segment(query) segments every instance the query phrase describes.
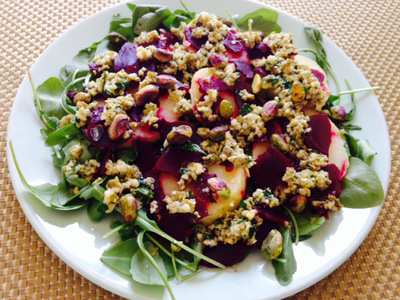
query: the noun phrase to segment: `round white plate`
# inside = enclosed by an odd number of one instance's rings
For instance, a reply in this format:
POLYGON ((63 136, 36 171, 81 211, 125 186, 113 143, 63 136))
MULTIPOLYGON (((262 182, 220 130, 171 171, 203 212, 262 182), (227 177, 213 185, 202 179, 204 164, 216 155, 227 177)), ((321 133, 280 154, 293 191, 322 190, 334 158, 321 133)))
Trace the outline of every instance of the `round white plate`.
MULTIPOLYGON (((172 279, 171 284, 177 299, 202 299, 211 297, 215 299, 272 299, 285 297, 300 291, 320 280, 338 267, 357 249, 372 227, 382 207, 375 207, 368 209, 344 209, 336 213, 331 213, 330 220, 314 233, 312 238, 294 247, 298 267, 291 284, 287 286, 281 286, 275 278, 271 264, 258 253, 252 253, 234 269, 223 271, 205 269, 197 275, 179 284, 172 279)), ((59 257, 80 274, 104 288, 127 298, 144 299, 170 299, 166 289, 137 284, 109 268, 99 260, 103 251, 112 245, 116 237, 105 239, 101 237, 109 231, 110 217, 98 223, 90 221, 85 209, 69 212, 62 212, 46 208, 31 196, 21 184, 8 148, 8 162, 13 185, 23 211, 36 231, 44 241, 59 257)), ((36 184, 47 182, 57 184, 60 178, 59 172, 52 164, 51 149, 45 147, 39 131, 42 126, 34 108, 32 91, 27 77, 25 77, 16 96, 10 115, 7 140, 12 140, 16 156, 22 171, 29 183, 36 184)), ((103 38, 107 33, 112 15, 119 13, 124 16, 131 16, 125 2, 99 12, 72 27, 64 33, 47 48, 32 67, 31 72, 36 87, 50 76, 58 76, 59 69, 70 61, 79 50, 103 38)), ((388 187, 390 167, 390 143, 385 119, 377 99, 373 93, 357 94, 357 112, 353 123, 363 127, 363 131, 353 133, 358 137, 368 138, 372 146, 378 153, 371 164, 377 172, 386 192, 388 187)), ((368 83, 355 64, 335 45, 324 36, 324 44, 328 58, 338 78, 343 83, 346 76, 354 88, 369 87, 368 83)), ((240 0, 219 1, 211 0, 187 1, 190 10, 198 12, 203 10, 227 17, 225 7, 229 7, 230 13, 243 15, 263 6, 259 3, 240 0)), ((293 32, 294 44, 300 48, 312 46, 307 40, 303 31, 303 24, 300 20, 279 10, 278 22, 284 32, 293 32)), ((167 3, 171 10, 182 7, 178 0, 143 0, 136 3, 150 4, 167 3)))

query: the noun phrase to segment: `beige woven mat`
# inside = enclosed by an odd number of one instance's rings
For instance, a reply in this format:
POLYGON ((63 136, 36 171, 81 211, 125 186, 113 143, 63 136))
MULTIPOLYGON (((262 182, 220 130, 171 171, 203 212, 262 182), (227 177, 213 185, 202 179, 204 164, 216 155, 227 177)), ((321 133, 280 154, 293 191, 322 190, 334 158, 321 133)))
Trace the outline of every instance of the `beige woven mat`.
MULTIPOLYGON (((373 229, 361 246, 346 262, 333 273, 310 288, 296 295, 293 299, 352 299, 357 298, 386 299, 400 299, 400 228, 399 163, 397 158, 400 153, 399 148, 400 122, 397 117, 400 111, 397 104, 400 99, 400 5, 398 0, 350 0, 332 0, 328 1, 308 0, 272 0, 266 2, 317 26, 349 55, 366 76, 371 85, 382 87, 376 93, 384 111, 392 139, 392 152, 393 160, 390 186, 383 209, 373 229)), ((0 80, 0 125, 0 246, 0 299, 120 299, 120 298, 83 278, 52 253, 34 231, 26 219, 14 194, 8 173, 5 151, 7 122, 12 102, 20 83, 31 65, 42 51, 62 32, 73 24, 87 16, 120 1, 114 0, 91 1, 85 0, 42 0, 16 1, 0 0, 0 33, 1 51, 0 80)))

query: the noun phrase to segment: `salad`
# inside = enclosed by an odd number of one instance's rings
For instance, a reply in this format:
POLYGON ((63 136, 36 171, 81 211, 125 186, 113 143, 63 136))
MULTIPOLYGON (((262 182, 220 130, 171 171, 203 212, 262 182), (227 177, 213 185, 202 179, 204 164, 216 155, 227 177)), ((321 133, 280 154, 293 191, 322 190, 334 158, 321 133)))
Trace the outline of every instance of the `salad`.
POLYGON ((59 78, 51 77, 34 90, 37 110, 46 127, 42 131, 46 145, 54 149, 54 165, 60 168, 64 179, 56 186, 51 185, 33 186, 28 184, 20 173, 23 182, 33 194, 47 206, 62 210, 72 210, 86 206, 90 217, 97 221, 110 214, 115 216, 110 234, 120 234, 120 242, 104 252, 102 259, 104 263, 139 282, 152 285, 165 285, 173 297, 167 279, 173 277, 180 281, 200 271, 198 264, 223 268, 239 263, 250 250, 260 251, 272 262, 278 282, 289 285, 296 268, 292 245, 310 237, 312 232, 328 219, 330 211, 339 210, 342 205, 350 207, 367 207, 381 204, 384 197, 382 188, 373 169, 368 165, 375 154, 366 140, 356 140, 348 131, 361 129, 349 124, 355 112, 354 94, 368 89, 331 93, 327 79, 327 72, 337 81, 327 61, 319 31, 309 26, 305 27, 306 32, 315 44, 315 49, 295 49, 290 33, 281 33, 276 12, 263 8, 240 18, 225 19, 206 12, 195 14, 185 7, 172 13, 165 7, 127 4, 133 18, 114 17, 110 24, 110 32, 106 38, 80 51, 71 64, 62 68, 59 78), (348 112, 339 104, 340 95, 351 94, 353 106, 348 112), (59 94, 59 102, 50 104, 45 95, 51 91, 59 94), (318 63, 298 53, 312 51, 318 63), (115 257, 130 257, 129 263, 120 263, 115 257), (150 262, 152 268, 143 268, 150 262))

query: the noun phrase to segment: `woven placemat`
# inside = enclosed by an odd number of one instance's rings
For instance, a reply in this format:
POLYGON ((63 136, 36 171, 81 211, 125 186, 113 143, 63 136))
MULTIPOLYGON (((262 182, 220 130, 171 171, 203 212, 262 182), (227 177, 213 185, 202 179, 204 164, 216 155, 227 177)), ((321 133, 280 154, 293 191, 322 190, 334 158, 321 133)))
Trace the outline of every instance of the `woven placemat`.
MULTIPOLYGON (((400 153, 399 148, 400 122, 397 117, 400 111, 397 104, 400 99, 400 40, 398 35, 400 20, 400 6, 398 0, 332 0, 328 1, 308 0, 272 0, 264 2, 290 13, 316 26, 348 54, 362 71, 372 86, 382 87, 376 93, 384 111, 391 137, 393 162, 389 190, 381 213, 373 229, 357 251, 338 269, 318 283, 294 296, 293 299, 352 299, 356 298, 387 299, 400 299, 400 198, 397 193, 400 189, 399 163, 397 157, 400 153)), ((83 278, 57 257, 43 242, 34 231, 24 215, 15 196, 8 173, 5 148, 7 122, 13 99, 26 72, 41 52, 61 33, 73 24, 89 15, 120 1, 114 0, 91 1, 83 0, 44 0, 14 1, 0 0, 0 36, 1 46, 0 85, 0 148, 0 299, 122 299, 83 278)))

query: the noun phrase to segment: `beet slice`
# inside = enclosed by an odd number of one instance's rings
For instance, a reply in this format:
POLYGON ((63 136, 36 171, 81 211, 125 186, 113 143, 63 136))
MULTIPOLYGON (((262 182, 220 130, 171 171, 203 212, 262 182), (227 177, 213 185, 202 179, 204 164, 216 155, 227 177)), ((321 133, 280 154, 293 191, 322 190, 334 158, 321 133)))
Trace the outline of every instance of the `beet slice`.
POLYGON ((130 43, 126 42, 121 48, 116 56, 114 60, 114 70, 117 72, 123 69, 128 73, 131 73, 138 70, 138 60, 136 54, 136 50, 138 46, 136 43, 130 43))
POLYGON ((306 145, 310 148, 318 151, 323 154, 328 155, 331 138, 331 125, 328 116, 325 114, 316 114, 309 117, 310 119, 308 123, 308 126, 311 130, 305 134, 305 141, 306 145))
POLYGON ((184 34, 186 41, 188 41, 191 45, 191 46, 197 50, 199 50, 203 44, 205 44, 208 39, 208 37, 209 36, 205 35, 199 38, 196 38, 192 36, 192 29, 189 27, 185 27, 184 30, 184 34))
POLYGON ((169 214, 163 215, 159 221, 158 220, 158 225, 162 231, 163 231, 174 238, 180 241, 184 241, 191 233, 191 228, 193 224, 192 217, 191 213, 178 213, 174 214, 169 214))
POLYGON ((263 221, 261 225, 256 228, 255 236, 256 240, 256 242, 249 247, 254 248, 260 248, 262 243, 265 239, 270 231, 273 229, 278 229, 279 225, 278 223, 272 223, 267 221, 263 221))
POLYGON ((136 139, 135 142, 137 152, 137 156, 135 162, 136 165, 138 166, 142 173, 144 173, 152 169, 152 168, 158 157, 154 152, 152 143, 141 139, 136 139))
POLYGON ((236 38, 236 37, 232 31, 230 32, 228 32, 226 36, 224 41, 224 45, 227 51, 237 54, 243 51, 245 51, 245 49, 241 40, 236 38))
MULTIPOLYGON (((239 262, 243 259, 246 253, 249 248, 243 241, 239 241, 233 245, 229 244, 218 243, 215 247, 205 247, 203 251, 204 255, 226 266, 230 266, 234 265, 239 262)), ((201 264, 210 267, 216 267, 208 263, 203 260, 202 259, 201 264)))
POLYGON ((276 223, 280 223, 282 224, 289 221, 288 217, 284 214, 283 210, 279 207, 274 207, 272 208, 264 204, 258 204, 253 206, 254 209, 257 210, 259 216, 265 220, 266 221, 276 223))
POLYGON ((324 74, 319 71, 315 69, 310 69, 311 73, 317 78, 320 83, 322 83, 323 82, 325 77, 324 74))
POLYGON ((332 195, 336 197, 339 197, 341 193, 342 188, 341 187, 339 178, 340 172, 336 165, 332 164, 328 164, 323 168, 321 169, 327 172, 328 172, 331 183, 326 189, 322 190, 317 189, 313 189, 311 195, 311 199, 316 200, 324 200, 328 195, 332 195))
POLYGON ((209 78, 209 81, 204 80, 204 78, 199 78, 198 82, 200 87, 200 90, 205 93, 206 92, 210 89, 214 89, 218 91, 222 91, 231 90, 231 88, 226 85, 221 79, 217 78, 213 75, 209 78))
POLYGON ((254 59, 261 58, 265 57, 265 58, 272 54, 270 47, 266 44, 267 43, 262 42, 253 47, 252 49, 248 49, 248 52, 250 59, 254 59))
POLYGON ((192 151, 179 149, 168 149, 160 156, 154 166, 154 169, 161 172, 165 172, 171 174, 177 178, 180 178, 180 168, 185 167, 188 162, 195 161, 196 153, 192 151))
POLYGON ((247 79, 252 79, 254 75, 254 73, 249 64, 240 59, 229 59, 228 62, 230 63, 234 63, 237 71, 238 71, 247 79))
POLYGON ((258 156, 256 160, 256 164, 250 170, 251 178, 255 187, 258 188, 269 188, 272 190, 276 188, 282 182, 282 178, 286 171, 286 168, 293 167, 289 159, 285 157, 282 153, 272 147, 268 147, 266 151, 262 154, 258 156))

